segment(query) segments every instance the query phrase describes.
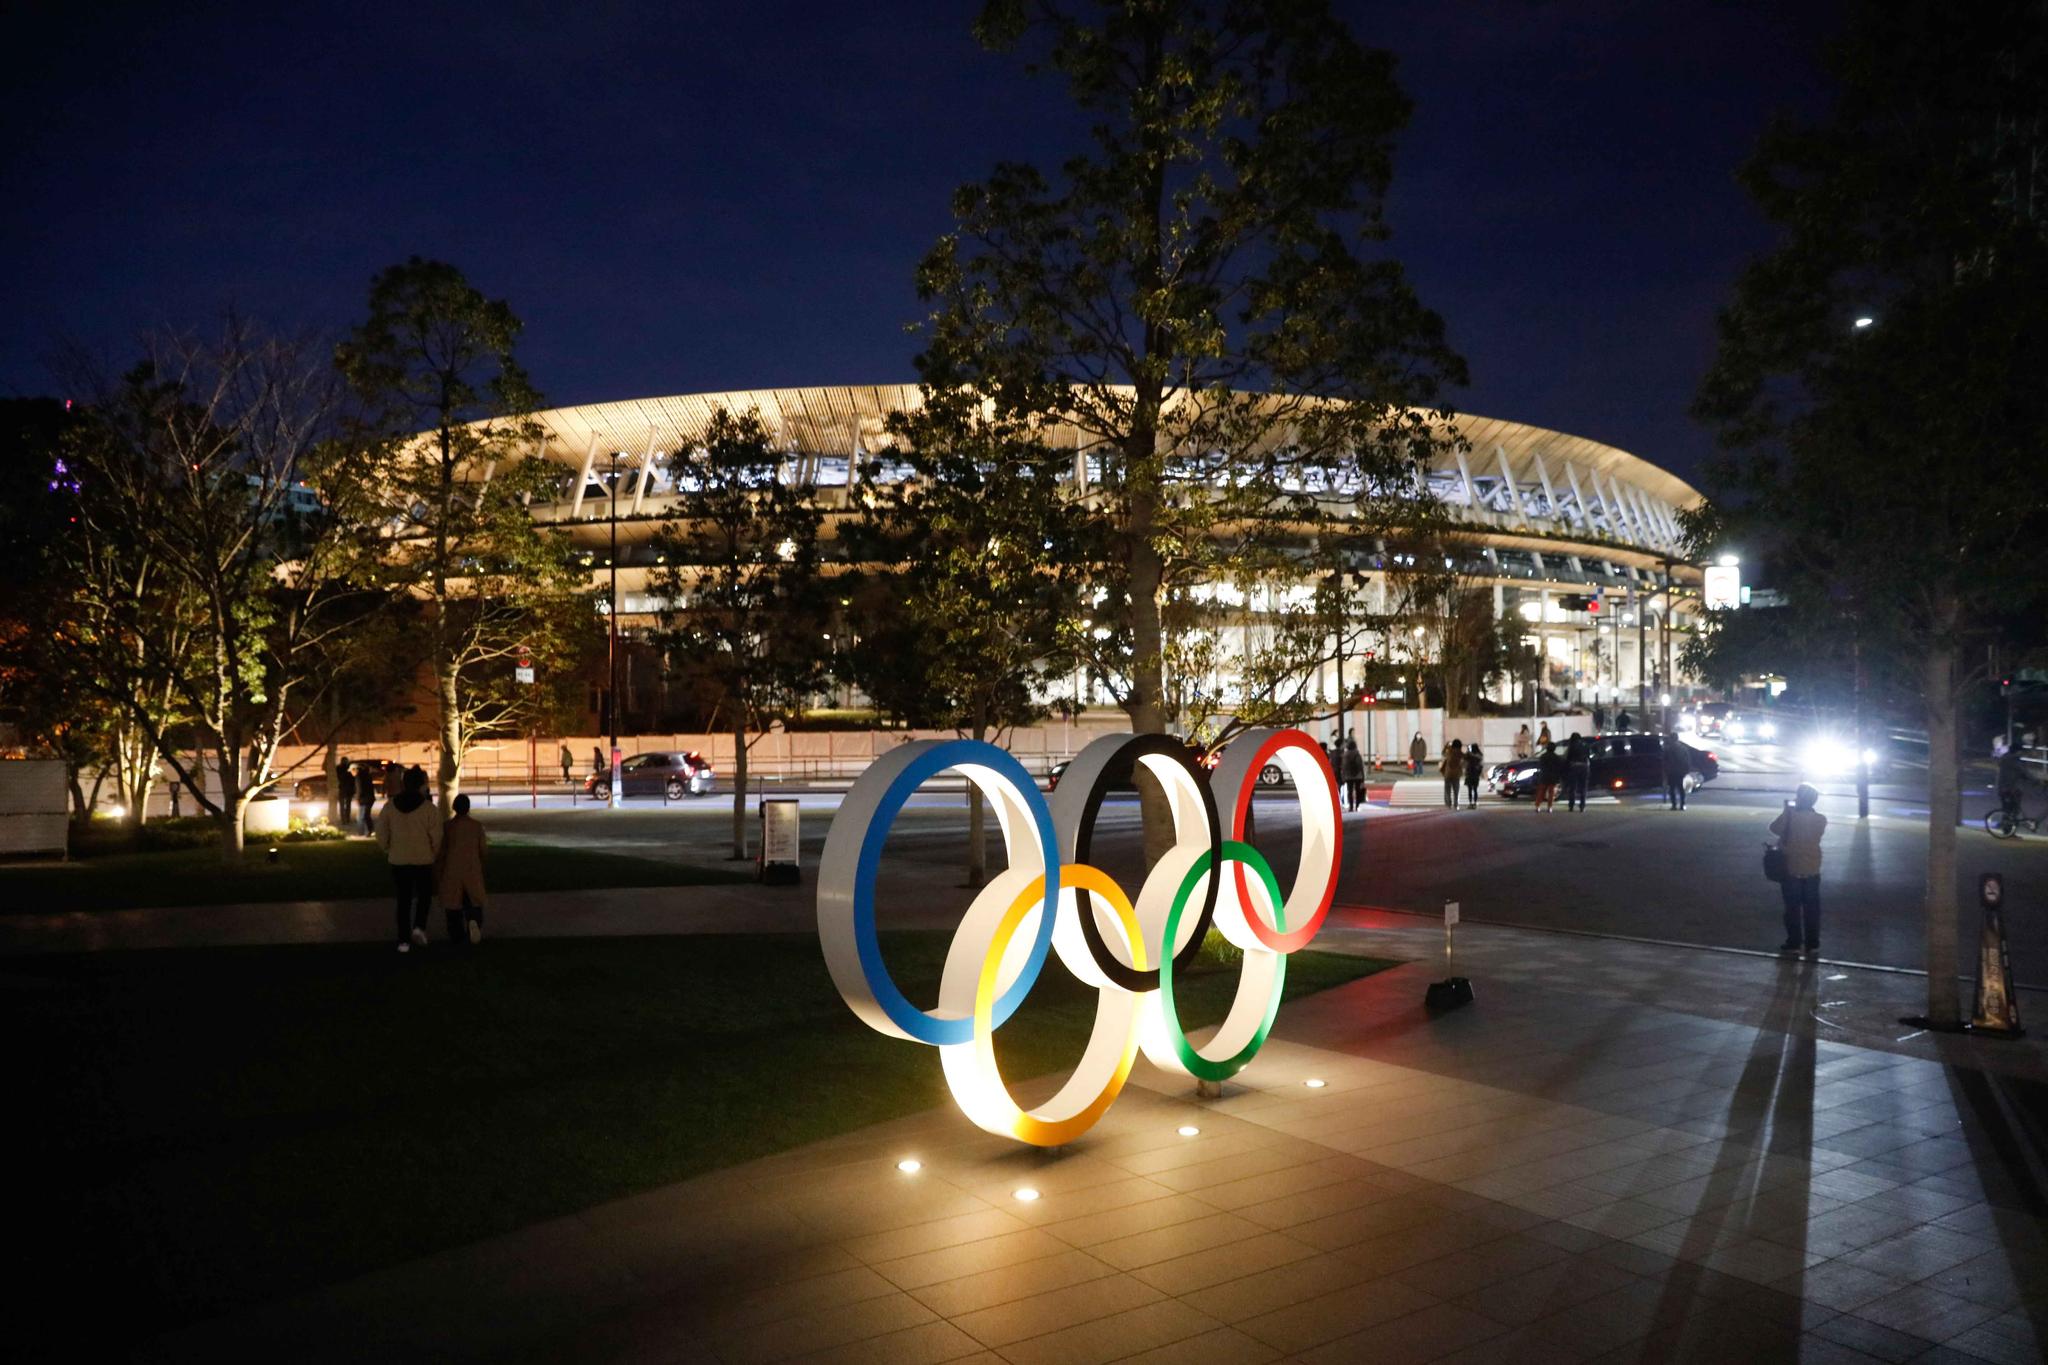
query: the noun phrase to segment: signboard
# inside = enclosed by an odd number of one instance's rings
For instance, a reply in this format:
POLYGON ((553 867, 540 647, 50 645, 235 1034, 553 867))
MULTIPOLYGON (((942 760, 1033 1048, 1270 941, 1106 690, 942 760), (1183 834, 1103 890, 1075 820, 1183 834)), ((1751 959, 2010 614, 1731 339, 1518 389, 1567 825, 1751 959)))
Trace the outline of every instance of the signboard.
POLYGON ((760 801, 762 833, 761 880, 773 884, 797 884, 799 876, 800 802, 794 798, 777 798, 760 801))
POLYGON ((1460 903, 1455 901, 1445 901, 1444 906, 1444 921, 1446 928, 1456 926, 1460 921, 1460 903))
POLYGON ((1708 610, 1733 609, 1741 604, 1740 568, 1736 565, 1717 564, 1708 566, 1704 569, 1704 605, 1708 610))
POLYGON ((535 671, 531 663, 521 663, 515 667, 515 682, 522 684, 533 684, 535 680, 535 671))

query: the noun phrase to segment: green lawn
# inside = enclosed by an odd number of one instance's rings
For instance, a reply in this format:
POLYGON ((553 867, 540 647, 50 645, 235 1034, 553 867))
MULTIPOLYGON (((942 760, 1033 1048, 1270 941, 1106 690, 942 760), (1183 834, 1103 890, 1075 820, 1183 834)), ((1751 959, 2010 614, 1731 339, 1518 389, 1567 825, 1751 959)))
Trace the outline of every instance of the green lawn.
MULTIPOLYGON (((471 1240, 945 1101, 942 1072, 934 1050, 873 1034, 844 1007, 809 937, 724 936, 493 942, 476 954, 323 947, 220 949, 11 960, 0 980, 10 1057, 16 1200, 9 1214, 15 1257, 10 1338, 82 1355, 95 1354, 80 1331, 134 1336, 471 1240), (120 1309, 84 1320, 64 1309, 87 1284, 108 1292, 120 1309)), ((998 1038, 1006 1074, 1018 1078, 1071 1068, 1092 1020, 1094 994, 1054 968, 998 1038)), ((916 999, 933 994, 948 940, 939 934, 896 934, 886 944, 893 971, 916 999)), ((1289 997, 1327 988, 1392 964, 1306 951, 1289 960, 1289 997)), ((1183 982, 1180 1008, 1191 1024, 1219 1020, 1235 987, 1236 971, 1212 968, 1183 982)))
MULTIPOLYGON (((391 893, 390 874, 378 847, 368 840, 280 842, 277 863, 267 861, 267 844, 253 843, 239 867, 225 867, 216 846, 140 852, 105 852, 67 862, 0 864, 0 907, 10 913, 384 897, 391 893)), ((745 874, 600 852, 497 841, 490 847, 488 873, 494 889, 543 891, 615 887, 696 885, 745 879, 745 874)))

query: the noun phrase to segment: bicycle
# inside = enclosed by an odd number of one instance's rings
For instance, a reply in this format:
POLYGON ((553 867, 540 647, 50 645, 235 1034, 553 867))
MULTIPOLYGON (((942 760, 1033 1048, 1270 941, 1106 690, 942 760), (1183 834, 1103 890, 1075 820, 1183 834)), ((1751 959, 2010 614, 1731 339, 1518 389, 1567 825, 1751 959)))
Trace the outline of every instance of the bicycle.
POLYGON ((1984 814, 1982 821, 1986 832, 1997 838, 2014 838, 2022 828, 2036 834, 2041 833, 2042 817, 2029 817, 2017 811, 2002 806, 1984 814))

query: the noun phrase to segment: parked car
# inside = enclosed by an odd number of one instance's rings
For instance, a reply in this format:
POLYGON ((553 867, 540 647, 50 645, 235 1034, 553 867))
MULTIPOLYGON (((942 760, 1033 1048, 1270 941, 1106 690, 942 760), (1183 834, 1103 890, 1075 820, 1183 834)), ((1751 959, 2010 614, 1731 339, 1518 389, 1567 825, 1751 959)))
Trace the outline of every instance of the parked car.
MULTIPOLYGON (((380 796, 390 774, 403 771, 405 765, 392 760, 362 759, 349 758, 351 770, 358 780, 357 793, 360 798, 362 778, 366 772, 371 774, 373 784, 380 796)), ((299 779, 293 789, 294 799, 305 801, 324 799, 327 794, 327 777, 324 771, 317 771, 299 779)))
MULTIPOLYGON (((1221 760, 1221 750, 1210 751, 1193 741, 1184 741, 1184 746, 1200 771, 1205 774, 1214 769, 1221 760)), ((1048 771, 1047 792, 1055 791, 1060 780, 1070 765, 1071 760, 1062 760, 1048 771)), ((1260 778, 1262 785, 1276 785, 1282 776, 1277 765, 1269 765, 1260 778), (1268 781, 1267 773, 1274 774, 1273 781, 1268 781)), ((1127 771, 1122 779, 1111 783, 1109 790, 1123 792, 1135 792, 1136 788, 1127 771)))
MULTIPOLYGON (((663 795, 672 800, 709 793, 713 789, 714 773, 710 761, 695 751, 657 751, 637 754, 625 759, 620 767, 622 796, 663 795)), ((595 799, 608 800, 611 792, 609 771, 599 771, 584 779, 584 791, 595 799)))
MULTIPOLYGON (((1664 789, 1663 752, 1664 736, 1656 733, 1593 735, 1589 793, 1619 793, 1643 791, 1660 792, 1664 789)), ((1492 790, 1506 798, 1532 794, 1537 775, 1537 759, 1517 759, 1491 766, 1487 777, 1492 790)), ((1679 741, 1688 758, 1687 790, 1692 792, 1718 775, 1718 759, 1713 752, 1679 741)))

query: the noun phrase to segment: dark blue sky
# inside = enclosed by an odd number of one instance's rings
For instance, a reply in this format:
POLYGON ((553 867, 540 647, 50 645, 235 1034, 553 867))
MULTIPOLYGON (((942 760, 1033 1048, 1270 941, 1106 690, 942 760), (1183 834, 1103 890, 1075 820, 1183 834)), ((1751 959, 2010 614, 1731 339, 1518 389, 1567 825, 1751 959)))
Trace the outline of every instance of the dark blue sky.
MULTIPOLYGON (((524 358, 550 404, 727 388, 909 379, 912 263, 947 223, 949 192, 1004 157, 1055 163, 1080 132, 1057 87, 970 41, 971 4, 538 5, 10 5, 16 77, 0 118, 0 307, 0 394, 51 392, 47 360, 67 338, 120 360, 146 328, 202 325, 230 304, 277 327, 341 329, 355 317, 374 271, 414 253, 452 260, 526 319, 524 358)), ((1417 114, 1402 147, 1392 207, 1396 251, 1472 366, 1461 408, 1593 436, 1693 476, 1710 445, 1684 412, 1712 346, 1712 315, 1741 262, 1770 241, 1731 175, 1773 109, 1822 107, 1814 56, 1835 21, 1833 4, 1418 2, 1340 5, 1362 39, 1395 50, 1417 114)))

